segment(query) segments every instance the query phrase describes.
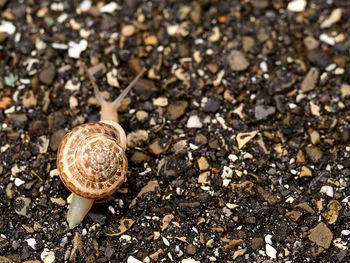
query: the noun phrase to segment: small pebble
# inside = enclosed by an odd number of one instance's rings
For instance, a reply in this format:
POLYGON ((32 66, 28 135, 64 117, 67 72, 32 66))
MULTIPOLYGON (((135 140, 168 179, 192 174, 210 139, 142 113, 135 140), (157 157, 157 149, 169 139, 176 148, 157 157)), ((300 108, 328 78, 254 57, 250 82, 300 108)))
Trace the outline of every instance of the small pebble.
POLYGON ((44 249, 41 254, 40 256, 41 260, 45 263, 53 263, 55 260, 55 256, 54 252, 48 249, 49 248, 44 248, 44 249))
POLYGON ((287 8, 289 11, 296 12, 301 12, 305 10, 307 4, 306 0, 294 0, 290 2, 289 1, 287 8))
POLYGON ((334 192, 333 187, 325 185, 321 187, 320 192, 321 193, 323 193, 330 197, 333 197, 334 196, 334 192))
POLYGON ((229 54, 227 58, 229 65, 232 71, 242 71, 246 70, 249 66, 250 63, 249 62, 241 51, 237 50, 232 50, 229 54))
POLYGON ((271 258, 275 259, 277 257, 277 253, 276 249, 269 244, 267 244, 265 245, 266 255, 269 256, 271 258))
POLYGON ((168 99, 165 97, 160 97, 158 98, 157 98, 153 101, 153 105, 156 106, 164 107, 168 105, 168 99))
POLYGON ((320 26, 322 29, 331 27, 331 26, 339 21, 341 21, 340 20, 342 16, 342 9, 340 8, 336 8, 338 9, 334 9, 328 18, 327 18, 322 22, 320 26))
POLYGON ((259 120, 263 120, 269 117, 269 116, 274 114, 276 110, 275 107, 271 106, 261 105, 257 105, 256 107, 255 105, 254 114, 256 119, 259 120))
POLYGON ((123 36, 128 37, 132 36, 132 34, 133 36, 136 30, 135 26, 130 24, 131 25, 126 25, 122 28, 121 32, 123 36))
POLYGON ((69 41, 68 46, 69 46, 68 51, 68 53, 69 57, 77 59, 79 59, 82 52, 86 50, 88 46, 88 42, 84 39, 83 39, 79 42, 69 41))
POLYGON ((188 120, 186 126, 188 128, 202 128, 203 126, 202 122, 201 122, 199 117, 196 115, 192 115, 188 120))
POLYGON ((26 240, 26 241, 28 245, 29 246, 33 249, 35 250, 36 249, 35 246, 37 243, 35 239, 34 238, 30 238, 26 240))

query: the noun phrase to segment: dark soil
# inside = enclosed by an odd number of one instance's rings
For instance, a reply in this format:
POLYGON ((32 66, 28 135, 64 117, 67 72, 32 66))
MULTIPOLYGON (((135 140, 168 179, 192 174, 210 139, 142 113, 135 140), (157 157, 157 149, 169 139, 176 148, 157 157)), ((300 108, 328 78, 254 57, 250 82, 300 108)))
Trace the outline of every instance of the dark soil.
POLYGON ((293 10, 303 4, 303 0, 286 1, 252 0, 151 1, 137 0, 113 1, 14 1, 0 0, 0 262, 166 262, 349 262, 350 212, 349 187, 350 165, 350 56, 350 2, 346 0, 309 0, 304 8, 293 10), (118 192, 108 199, 97 202, 89 214, 79 226, 70 231, 66 221, 68 191, 60 180, 56 167, 56 152, 63 135, 79 124, 99 121, 99 108, 84 70, 83 62, 94 75, 100 88, 112 101, 142 68, 148 69, 130 95, 119 115, 122 128, 134 137, 128 148, 129 172, 127 181, 118 192))

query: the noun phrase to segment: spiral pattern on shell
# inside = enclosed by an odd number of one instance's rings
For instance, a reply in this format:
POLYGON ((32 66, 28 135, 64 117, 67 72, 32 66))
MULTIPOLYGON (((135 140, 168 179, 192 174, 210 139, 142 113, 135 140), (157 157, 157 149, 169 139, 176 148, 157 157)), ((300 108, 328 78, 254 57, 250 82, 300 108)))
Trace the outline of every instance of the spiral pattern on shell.
POLYGON ((68 189, 78 195, 90 199, 98 199, 106 197, 114 193, 124 181, 126 177, 128 168, 128 162, 125 153, 125 134, 118 123, 105 122, 91 123, 81 125, 75 128, 65 136, 58 150, 57 161, 57 165, 61 179, 68 189))

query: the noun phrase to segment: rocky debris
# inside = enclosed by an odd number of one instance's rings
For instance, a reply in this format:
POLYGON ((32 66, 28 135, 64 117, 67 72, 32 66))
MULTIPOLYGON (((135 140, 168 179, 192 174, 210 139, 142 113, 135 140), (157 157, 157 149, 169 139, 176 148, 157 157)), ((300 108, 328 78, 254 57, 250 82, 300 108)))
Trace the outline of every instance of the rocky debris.
POLYGON ((263 120, 274 114, 276 111, 275 107, 271 106, 261 105, 256 105, 254 111, 255 119, 259 120, 263 120))
POLYGON ((319 75, 319 71, 318 69, 313 67, 314 68, 311 68, 305 77, 301 84, 301 91, 305 93, 311 91, 315 88, 318 81, 319 75))
POLYGON ((327 249, 329 248, 331 244, 333 239, 333 235, 332 231, 328 228, 326 224, 322 222, 320 222, 316 227, 310 230, 310 234, 308 237, 311 241, 315 243, 319 246, 324 248, 327 249))
POLYGON ((232 71, 243 71, 247 69, 249 67, 250 63, 242 52, 238 50, 232 50, 227 57, 227 61, 232 71))
POLYGON ((167 110, 168 118, 171 120, 175 120, 179 118, 185 114, 188 106, 188 102, 183 100, 179 101, 172 102, 168 105, 167 110))
POLYGON ((42 69, 41 70, 39 74, 39 78, 40 82, 46 85, 50 85, 52 84, 54 79, 55 79, 56 73, 56 69, 54 65, 55 64, 50 63, 46 63, 42 69))

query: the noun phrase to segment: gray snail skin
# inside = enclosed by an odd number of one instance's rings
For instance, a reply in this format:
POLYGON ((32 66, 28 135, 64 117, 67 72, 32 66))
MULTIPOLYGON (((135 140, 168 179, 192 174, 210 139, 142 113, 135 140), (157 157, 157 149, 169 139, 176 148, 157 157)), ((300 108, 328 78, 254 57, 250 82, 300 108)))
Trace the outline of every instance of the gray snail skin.
POLYGON ((87 75, 94 89, 95 95, 101 107, 99 122, 83 124, 76 127, 64 137, 58 149, 57 158, 57 164, 60 178, 67 188, 72 192, 71 199, 67 215, 67 221, 71 230, 81 223, 84 218, 91 208, 95 200, 105 198, 113 194, 121 185, 126 179, 128 168, 128 161, 125 154, 126 144, 126 135, 123 129, 118 122, 118 115, 117 111, 122 101, 145 71, 141 71, 121 94, 114 101, 110 102, 106 101, 102 96, 100 91, 97 86, 94 78, 85 67, 87 75))

